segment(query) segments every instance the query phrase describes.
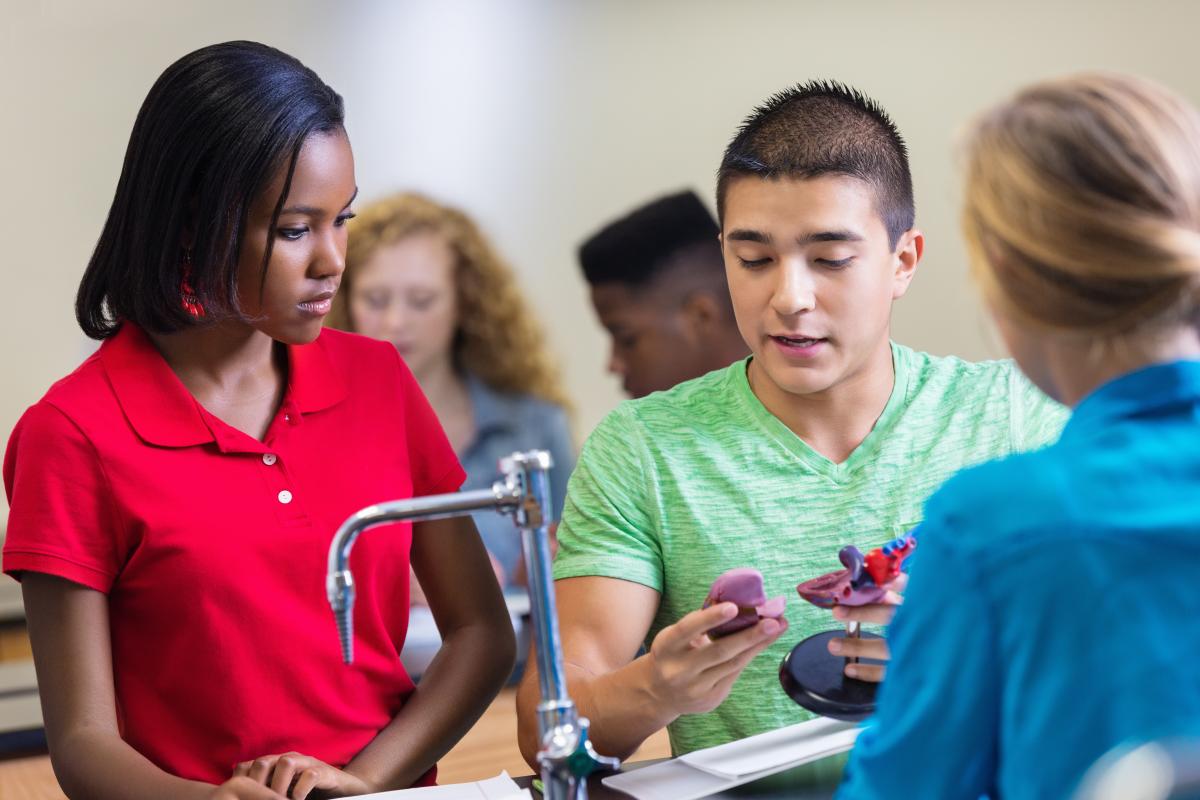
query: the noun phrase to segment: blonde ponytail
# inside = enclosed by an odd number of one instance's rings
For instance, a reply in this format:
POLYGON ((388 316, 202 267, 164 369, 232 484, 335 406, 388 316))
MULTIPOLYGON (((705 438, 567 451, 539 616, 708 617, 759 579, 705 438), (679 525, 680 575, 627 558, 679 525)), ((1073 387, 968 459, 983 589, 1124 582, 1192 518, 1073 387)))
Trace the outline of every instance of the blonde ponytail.
POLYGON ((971 129, 966 145, 966 184, 963 225, 974 269, 989 300, 1009 317, 1034 327, 1111 338, 1151 325, 1200 319, 1200 113, 1183 99, 1148 80, 1111 74, 1090 74, 1033 85, 983 116, 971 129))

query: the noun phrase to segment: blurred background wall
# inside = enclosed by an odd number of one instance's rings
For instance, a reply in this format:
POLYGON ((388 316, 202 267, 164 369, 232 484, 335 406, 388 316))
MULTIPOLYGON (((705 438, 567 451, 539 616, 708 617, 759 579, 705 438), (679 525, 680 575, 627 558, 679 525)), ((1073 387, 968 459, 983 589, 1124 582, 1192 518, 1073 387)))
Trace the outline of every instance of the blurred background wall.
POLYGON ((910 143, 920 225, 927 234, 927 254, 915 287, 896 309, 895 338, 935 353, 980 358, 997 354, 969 284, 956 219, 957 176, 952 151, 956 132, 972 113, 1032 79, 1091 68, 1126 70, 1151 76, 1200 101, 1199 4, 1184 0, 1011 2, 860 2, 550 0, 218 0, 189 4, 142 0, 3 0, 0 4, 0 249, 0 432, 5 440, 22 411, 93 349, 73 322, 73 291, 106 215, 136 111, 154 79, 174 59, 199 46, 236 38, 258 39, 297 55, 344 95, 363 201, 400 188, 417 188, 472 212, 512 263, 547 331, 576 405, 575 431, 579 440, 622 398, 616 382, 604 373, 607 341, 593 318, 573 255, 576 244, 599 224, 660 193, 691 185, 711 201, 714 172, 726 141, 752 106, 789 83, 819 77, 843 79, 878 99, 893 115, 910 143))

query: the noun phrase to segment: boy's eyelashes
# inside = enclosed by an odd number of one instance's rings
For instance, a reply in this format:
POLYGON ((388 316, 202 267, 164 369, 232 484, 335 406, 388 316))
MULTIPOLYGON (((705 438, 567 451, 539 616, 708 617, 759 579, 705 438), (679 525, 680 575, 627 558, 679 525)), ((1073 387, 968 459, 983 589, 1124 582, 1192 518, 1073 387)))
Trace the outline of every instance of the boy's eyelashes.
MULTIPOLYGON (((832 270, 839 270, 848 267, 854 260, 854 256, 850 256, 839 259, 815 258, 813 263, 832 270)), ((738 260, 742 266, 748 269, 760 268, 771 263, 772 259, 768 257, 753 259, 749 259, 738 256, 738 260)))
POLYGON ((840 259, 816 259, 816 263, 834 270, 842 269, 850 265, 853 260, 853 256, 840 259))
POLYGON ((634 334, 625 334, 625 335, 614 337, 614 341, 618 347, 627 350, 635 348, 639 340, 638 336, 634 334))
POLYGON ((742 266, 746 268, 752 269, 764 266, 771 262, 770 258, 749 259, 743 258, 739 256, 738 259, 742 266))
POLYGON ((622 349, 632 349, 639 342, 639 333, 636 331, 630 331, 623 327, 615 327, 606 326, 605 328, 615 346, 622 349))

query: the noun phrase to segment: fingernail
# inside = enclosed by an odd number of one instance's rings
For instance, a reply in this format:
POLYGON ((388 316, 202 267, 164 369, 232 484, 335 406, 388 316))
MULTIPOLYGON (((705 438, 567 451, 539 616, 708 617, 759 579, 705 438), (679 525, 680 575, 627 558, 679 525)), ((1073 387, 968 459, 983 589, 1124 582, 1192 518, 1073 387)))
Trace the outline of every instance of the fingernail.
POLYGON ((835 639, 830 641, 828 647, 830 652, 836 655, 841 654, 843 650, 843 646, 840 641, 835 639))
POLYGON ((779 623, 773 619, 768 619, 763 623, 762 630, 763 634, 768 637, 777 633, 780 629, 779 623))
POLYGON ((848 611, 842 606, 835 606, 832 612, 835 619, 841 620, 845 620, 848 615, 848 611))
POLYGON ((846 665, 845 672, 848 677, 857 678, 859 673, 858 667, 854 665, 846 665))
POLYGON ((732 618, 738 614, 739 612, 738 606, 733 603, 727 602, 722 604, 722 615, 727 618, 732 618))

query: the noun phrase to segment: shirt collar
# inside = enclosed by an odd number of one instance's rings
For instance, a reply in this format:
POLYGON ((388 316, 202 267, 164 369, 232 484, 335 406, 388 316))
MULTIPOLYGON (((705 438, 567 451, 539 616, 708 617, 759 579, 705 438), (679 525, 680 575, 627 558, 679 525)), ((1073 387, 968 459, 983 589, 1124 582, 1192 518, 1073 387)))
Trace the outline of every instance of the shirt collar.
POLYGON ((512 428, 514 412, 508 399, 488 386, 482 380, 467 372, 464 377, 473 414, 476 433, 475 440, 481 440, 486 434, 496 431, 508 430, 512 428))
POLYGON ((1095 389, 1077 404, 1064 430, 1064 437, 1143 413, 1181 405, 1194 405, 1200 403, 1200 361, 1187 360, 1151 365, 1120 376, 1095 389))
MULTIPOLYGON (((169 447, 187 447, 211 442, 219 438, 210 415, 200 405, 182 383, 142 329, 127 321, 100 349, 100 358, 122 410, 139 437, 150 444, 169 447)), ((289 381, 282 404, 285 412, 297 417, 333 406, 346 397, 345 380, 334 367, 320 337, 312 343, 305 345, 289 345, 289 381)))
POLYGON ((326 334, 324 330, 314 342, 304 345, 288 345, 289 357, 289 385, 286 395, 293 403, 294 408, 303 414, 316 412, 333 406, 345 399, 347 392, 344 378, 331 359, 325 344, 326 334))

